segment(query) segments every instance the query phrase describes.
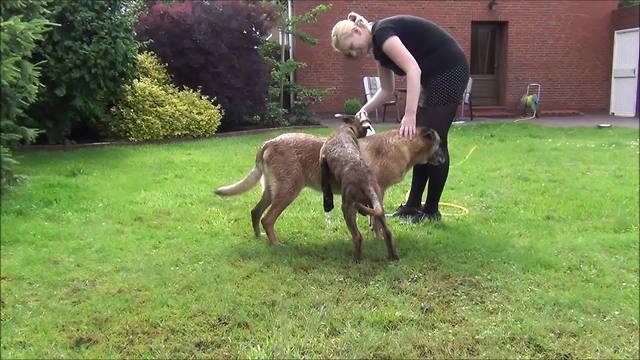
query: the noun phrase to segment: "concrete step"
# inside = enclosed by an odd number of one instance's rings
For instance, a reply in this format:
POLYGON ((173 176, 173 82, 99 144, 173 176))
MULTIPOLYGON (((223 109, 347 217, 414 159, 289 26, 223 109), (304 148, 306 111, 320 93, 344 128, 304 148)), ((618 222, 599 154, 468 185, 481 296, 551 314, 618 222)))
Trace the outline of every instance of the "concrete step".
POLYGON ((556 117, 569 116, 579 116, 584 115, 584 113, 577 110, 542 110, 540 111, 540 115, 541 117, 550 116, 556 117))
MULTIPOLYGON (((515 116, 514 112, 510 110, 503 106, 481 106, 475 107, 474 105, 473 110, 474 117, 485 118, 494 118, 513 117, 515 116)), ((470 113, 469 114, 468 108, 465 108, 465 116, 468 117, 470 113)))
MULTIPOLYGON (((496 118, 507 117, 518 117, 523 116, 517 110, 502 106, 483 106, 481 107, 474 107, 474 117, 496 118)), ((566 109, 546 110, 542 109, 539 113, 539 117, 552 117, 575 116, 581 116, 585 114, 579 110, 566 109)), ((468 117, 469 113, 467 107, 465 110, 465 117, 468 117)), ((532 114, 530 110, 528 110, 528 114, 532 114)))

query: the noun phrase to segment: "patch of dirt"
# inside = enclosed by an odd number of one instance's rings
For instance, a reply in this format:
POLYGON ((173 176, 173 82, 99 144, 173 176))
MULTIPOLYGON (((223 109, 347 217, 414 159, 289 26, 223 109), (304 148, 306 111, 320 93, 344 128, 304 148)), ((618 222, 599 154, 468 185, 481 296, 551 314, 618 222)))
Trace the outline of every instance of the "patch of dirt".
POLYGON ((98 344, 101 340, 98 336, 94 335, 90 335, 86 336, 81 336, 75 337, 72 341, 72 343, 75 348, 79 348, 92 346, 98 344))

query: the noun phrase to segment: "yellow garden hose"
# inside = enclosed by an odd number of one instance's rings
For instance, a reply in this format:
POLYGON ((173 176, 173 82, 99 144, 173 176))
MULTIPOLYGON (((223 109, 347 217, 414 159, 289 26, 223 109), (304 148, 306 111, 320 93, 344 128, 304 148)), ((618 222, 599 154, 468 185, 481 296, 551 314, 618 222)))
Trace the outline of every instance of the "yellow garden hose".
POLYGON ((469 210, 466 208, 462 206, 454 204, 442 202, 439 202, 439 206, 449 207, 459 209, 463 211, 460 213, 449 213, 441 212, 441 215, 446 216, 463 216, 468 214, 469 210))
POLYGON ((458 166, 465 162, 470 156, 476 148, 477 146, 478 145, 474 145, 463 160, 458 163, 454 165, 449 166, 452 167, 458 166))
MULTIPOLYGON (((455 208, 463 211, 460 213, 447 213, 441 212, 441 215, 446 216, 463 216, 468 214, 469 210, 462 206, 456 204, 441 202, 439 202, 439 206, 455 208)), ((463 160, 456 164, 449 167, 459 166, 467 160, 476 148, 478 145, 474 145, 470 150, 463 160)), ((405 194, 405 204, 407 201, 409 196, 410 190, 405 194)))

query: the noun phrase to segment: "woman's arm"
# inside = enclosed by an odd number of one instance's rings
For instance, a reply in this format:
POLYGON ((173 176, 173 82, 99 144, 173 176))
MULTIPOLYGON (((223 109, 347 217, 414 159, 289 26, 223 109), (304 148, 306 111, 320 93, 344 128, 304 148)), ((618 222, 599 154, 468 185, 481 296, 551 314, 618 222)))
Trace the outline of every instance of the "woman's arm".
POLYGON ((365 112, 367 113, 376 109, 393 94, 395 84, 393 72, 389 69, 382 66, 378 62, 377 66, 378 70, 378 74, 380 81, 381 86, 371 99, 361 108, 359 112, 365 112))
POLYGON ((417 106, 421 89, 421 70, 415 59, 397 36, 392 36, 383 43, 382 49, 387 56, 399 67, 406 73, 407 83, 407 92, 405 108, 405 113, 402 120, 400 131, 400 135, 412 138, 415 136, 417 106))

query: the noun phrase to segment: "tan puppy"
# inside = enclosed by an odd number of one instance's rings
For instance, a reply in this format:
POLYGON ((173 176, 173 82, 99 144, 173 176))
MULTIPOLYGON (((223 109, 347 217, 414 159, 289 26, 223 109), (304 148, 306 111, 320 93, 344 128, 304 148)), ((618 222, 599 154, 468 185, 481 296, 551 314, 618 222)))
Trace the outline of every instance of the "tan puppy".
MULTIPOLYGON (((319 159, 320 150, 326 139, 303 133, 291 133, 281 135, 263 143, 256 155, 255 166, 243 179, 234 184, 218 188, 215 193, 222 196, 232 196, 248 191, 260 181, 263 189, 262 197, 251 212, 252 223, 255 235, 260 237, 260 218, 269 240, 275 245, 280 244, 274 232, 275 222, 279 216, 295 199, 305 186, 321 192, 321 175, 319 159), (261 217, 268 207, 267 213, 261 217)), ((358 140, 362 158, 374 173, 381 191, 381 204, 386 189, 402 180, 408 170, 416 164, 427 163, 439 146, 440 140, 436 132, 430 129, 420 128, 416 137, 411 140, 401 137, 396 129, 384 132, 358 140)), ((333 192, 339 192, 339 188, 333 184, 333 192)))
POLYGON ((320 152, 321 180, 325 212, 333 209, 333 198, 331 179, 339 184, 342 197, 342 211, 347 227, 351 234, 354 247, 353 259, 357 262, 362 259, 362 236, 357 225, 357 212, 360 211, 371 216, 376 225, 374 228, 380 231, 387 245, 389 259, 395 260, 399 259, 394 238, 386 222, 383 205, 380 200, 381 196, 381 191, 373 172, 361 157, 358 139, 366 136, 367 128, 357 118, 344 118, 345 123, 333 132, 331 136, 326 140, 320 152))

